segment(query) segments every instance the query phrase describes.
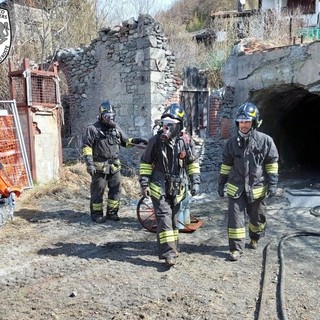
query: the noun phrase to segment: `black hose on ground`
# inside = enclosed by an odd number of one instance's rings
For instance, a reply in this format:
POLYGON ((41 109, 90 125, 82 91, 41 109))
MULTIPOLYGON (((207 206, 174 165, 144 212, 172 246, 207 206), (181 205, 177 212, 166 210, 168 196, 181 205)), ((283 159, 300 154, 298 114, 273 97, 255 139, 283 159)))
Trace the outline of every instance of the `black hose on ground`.
POLYGON ((283 251, 283 247, 284 241, 290 238, 304 236, 320 236, 320 233, 303 231, 299 231, 301 232, 297 232, 283 236, 280 242, 279 243, 279 251, 280 271, 280 275, 279 273, 280 281, 279 295, 280 301, 280 318, 283 320, 288 320, 285 304, 284 287, 285 272, 284 268, 285 268, 284 258, 283 251))
POLYGON ((317 217, 320 217, 320 206, 316 206, 312 208, 311 207, 310 212, 311 214, 317 217))
MULTIPOLYGON (((288 239, 293 237, 306 236, 320 236, 320 233, 314 232, 304 231, 300 231, 283 236, 279 242, 278 251, 280 267, 279 277, 280 281, 279 286, 279 294, 278 294, 280 302, 279 305, 279 319, 284 320, 288 320, 286 312, 284 290, 285 267, 283 251, 284 241, 288 239)), ((262 280, 259 303, 258 308, 257 316, 256 320, 261 320, 263 319, 265 300, 265 289, 267 281, 268 271, 268 255, 271 244, 273 240, 271 240, 264 249, 263 267, 262 280)))
POLYGON ((258 308, 258 313, 257 320, 262 319, 263 319, 263 315, 265 310, 264 305, 265 307, 265 290, 267 281, 267 277, 269 273, 268 271, 268 267, 267 260, 270 247, 271 244, 273 240, 266 245, 263 251, 263 263, 262 280, 260 292, 260 296, 258 308))

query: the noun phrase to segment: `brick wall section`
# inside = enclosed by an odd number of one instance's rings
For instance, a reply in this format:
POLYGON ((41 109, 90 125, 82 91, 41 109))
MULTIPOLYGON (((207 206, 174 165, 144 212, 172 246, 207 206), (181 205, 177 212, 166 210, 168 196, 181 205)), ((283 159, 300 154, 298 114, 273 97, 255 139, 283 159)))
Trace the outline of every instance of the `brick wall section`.
POLYGON ((233 106, 234 98, 234 87, 225 87, 223 93, 217 91, 212 93, 210 97, 209 114, 209 122, 208 135, 215 139, 220 139, 224 140, 229 139, 232 135, 234 131, 234 117, 235 107, 233 106))
POLYGON ((221 107, 221 100, 218 96, 212 95, 210 98, 209 117, 209 133, 208 131, 209 136, 215 137, 219 136, 219 129, 220 125, 219 120, 218 113, 221 107))
POLYGON ((221 135, 222 139, 229 139, 231 137, 234 125, 234 123, 233 119, 223 118, 221 120, 221 135))

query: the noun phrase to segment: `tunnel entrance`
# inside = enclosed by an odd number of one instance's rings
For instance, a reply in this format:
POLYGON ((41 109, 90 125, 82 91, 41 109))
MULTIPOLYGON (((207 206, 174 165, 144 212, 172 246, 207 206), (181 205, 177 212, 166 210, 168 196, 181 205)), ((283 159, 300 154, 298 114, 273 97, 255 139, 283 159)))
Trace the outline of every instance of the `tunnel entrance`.
POLYGON ((263 121, 259 130, 272 136, 278 148, 280 157, 279 161, 280 169, 287 170, 294 168, 304 172, 320 172, 320 158, 316 155, 320 142, 320 93, 312 93, 301 87, 290 85, 285 85, 269 88, 253 92, 251 100, 257 105, 260 111, 260 116, 263 121))

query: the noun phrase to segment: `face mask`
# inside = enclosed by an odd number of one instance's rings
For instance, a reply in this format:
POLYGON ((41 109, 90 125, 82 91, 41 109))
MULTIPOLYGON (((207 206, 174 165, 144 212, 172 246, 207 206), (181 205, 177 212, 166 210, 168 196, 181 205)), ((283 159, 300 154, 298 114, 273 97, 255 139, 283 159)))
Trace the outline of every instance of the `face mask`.
POLYGON ((161 140, 164 141, 168 141, 168 140, 177 136, 179 132, 180 128, 180 123, 173 119, 168 120, 166 119, 167 120, 162 120, 162 126, 163 132, 161 135, 161 140))
POLYGON ((114 128, 116 125, 114 121, 115 121, 115 114, 113 113, 103 113, 101 116, 101 121, 109 127, 114 128))

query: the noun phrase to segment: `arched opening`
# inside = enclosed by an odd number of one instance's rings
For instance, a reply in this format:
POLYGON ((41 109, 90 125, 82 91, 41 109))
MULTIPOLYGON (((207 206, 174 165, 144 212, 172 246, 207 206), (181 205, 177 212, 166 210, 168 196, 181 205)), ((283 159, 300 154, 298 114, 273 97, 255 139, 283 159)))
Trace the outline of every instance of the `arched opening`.
POLYGON ((284 85, 253 92, 251 100, 257 105, 260 111, 261 118, 263 121, 260 130, 272 136, 278 148, 280 156, 280 167, 284 169, 299 168, 303 171, 320 171, 320 158, 315 155, 320 139, 320 128, 319 124, 320 114, 320 94, 310 92, 304 88, 292 85, 284 85))

